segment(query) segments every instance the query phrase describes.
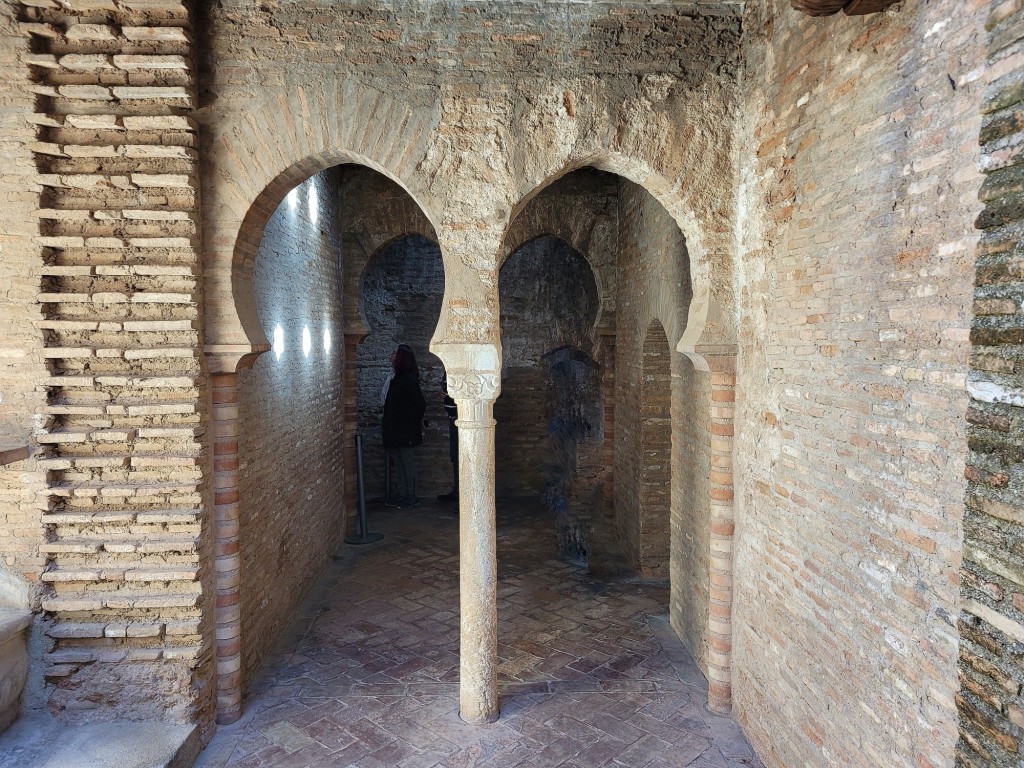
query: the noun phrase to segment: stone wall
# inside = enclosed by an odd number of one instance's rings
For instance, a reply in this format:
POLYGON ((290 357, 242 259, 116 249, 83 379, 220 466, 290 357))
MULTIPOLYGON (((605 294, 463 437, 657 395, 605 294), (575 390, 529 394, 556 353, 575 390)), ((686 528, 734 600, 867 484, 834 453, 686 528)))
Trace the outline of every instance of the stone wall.
POLYGON ((261 321, 276 347, 258 359, 251 371, 239 374, 239 493, 241 513, 241 602, 243 678, 248 681, 274 646, 308 588, 339 549, 344 532, 343 400, 353 394, 343 392, 344 348, 342 342, 342 266, 339 230, 339 173, 333 170, 318 174, 289 193, 268 222, 256 261, 254 279, 261 321), (303 346, 308 332, 308 355, 303 346))
POLYGON ((978 185, 977 142, 984 2, 932 3, 911 0, 875 16, 814 19, 794 13, 785 0, 747 5, 745 125, 737 143, 752 150, 741 159, 742 248, 740 361, 737 407, 737 539, 734 656, 735 712, 768 766, 948 766, 957 740, 956 667, 964 481, 966 386, 978 185))
POLYGON ((959 710, 961 739, 957 751, 958 766, 1019 766, 1024 742, 1024 558, 1024 505, 1021 501, 1024 421, 1019 410, 1024 403, 1021 354, 1024 283, 1021 278, 1022 169, 1022 105, 1019 51, 1024 33, 1024 16, 1019 3, 992 3, 987 25, 988 67, 980 141, 982 149, 981 166, 986 175, 980 195, 985 207, 976 223, 983 231, 977 253, 971 368, 968 385, 972 400, 967 410, 969 448, 961 597, 959 710))

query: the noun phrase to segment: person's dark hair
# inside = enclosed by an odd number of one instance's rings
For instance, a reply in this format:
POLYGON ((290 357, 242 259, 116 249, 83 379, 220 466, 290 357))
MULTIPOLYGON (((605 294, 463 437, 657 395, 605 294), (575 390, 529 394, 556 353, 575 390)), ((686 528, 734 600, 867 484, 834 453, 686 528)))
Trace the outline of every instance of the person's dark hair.
POLYGON ((415 356, 411 348, 404 344, 400 344, 395 352, 393 367, 396 375, 403 374, 411 374, 415 376, 419 375, 418 367, 416 361, 415 356))

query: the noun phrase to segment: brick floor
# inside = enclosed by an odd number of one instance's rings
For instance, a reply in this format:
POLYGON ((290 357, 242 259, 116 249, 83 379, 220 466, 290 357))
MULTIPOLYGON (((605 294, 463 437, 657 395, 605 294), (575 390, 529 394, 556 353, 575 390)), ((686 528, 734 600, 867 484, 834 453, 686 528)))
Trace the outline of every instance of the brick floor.
POLYGON ((458 718, 458 519, 445 507, 428 506, 415 511, 371 510, 370 527, 385 534, 382 543, 347 548, 314 590, 248 694, 242 719, 221 729, 197 763, 200 768, 346 768, 460 768, 477 765, 498 768, 678 768, 761 768, 736 722, 706 712, 707 684, 667 623, 668 589, 665 583, 631 579, 621 568, 596 569, 603 577, 556 559, 554 529, 546 513, 521 502, 499 505, 500 721, 488 726, 470 726, 458 718))

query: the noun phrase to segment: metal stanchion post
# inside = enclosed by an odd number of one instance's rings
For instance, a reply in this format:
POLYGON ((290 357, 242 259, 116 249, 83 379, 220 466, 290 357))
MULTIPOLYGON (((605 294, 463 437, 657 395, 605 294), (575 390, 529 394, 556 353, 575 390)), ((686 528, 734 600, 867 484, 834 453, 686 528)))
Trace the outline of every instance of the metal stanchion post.
POLYGON ((383 534, 368 532, 365 498, 362 445, 361 435, 357 434, 355 440, 357 471, 358 519, 358 535, 345 538, 345 543, 361 545, 378 541, 383 538, 383 534))

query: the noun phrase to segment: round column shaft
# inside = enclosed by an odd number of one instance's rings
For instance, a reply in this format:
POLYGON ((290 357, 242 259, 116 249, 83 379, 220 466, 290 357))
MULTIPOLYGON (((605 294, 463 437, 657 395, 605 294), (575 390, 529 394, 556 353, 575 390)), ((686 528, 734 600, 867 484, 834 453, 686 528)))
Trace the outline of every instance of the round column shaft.
POLYGON ((498 392, 498 376, 490 374, 454 375, 449 373, 449 391, 458 404, 460 533, 460 716, 464 721, 477 724, 494 722, 499 716, 497 688, 497 604, 496 526, 494 495, 494 470, 495 422, 493 418, 493 404, 498 392))

